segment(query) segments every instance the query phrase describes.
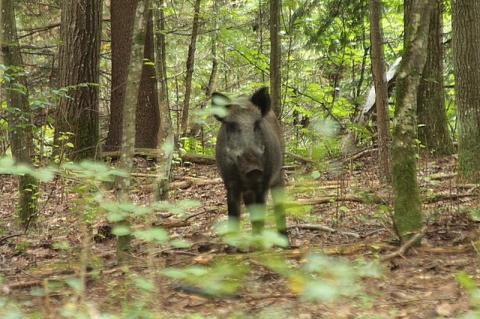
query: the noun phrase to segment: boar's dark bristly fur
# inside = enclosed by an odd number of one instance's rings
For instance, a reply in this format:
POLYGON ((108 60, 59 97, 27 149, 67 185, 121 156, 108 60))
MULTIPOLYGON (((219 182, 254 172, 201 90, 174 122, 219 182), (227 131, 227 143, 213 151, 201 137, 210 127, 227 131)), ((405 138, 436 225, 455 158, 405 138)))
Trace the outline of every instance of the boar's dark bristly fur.
POLYGON ((226 115, 222 117, 217 115, 216 118, 222 123, 217 137, 216 152, 216 162, 227 192, 227 204, 230 230, 238 230, 240 217, 240 205, 242 198, 251 215, 253 232, 258 233, 263 229, 267 195, 271 189, 274 206, 277 229, 283 235, 287 236, 286 227, 284 202, 284 186, 282 166, 283 165, 284 145, 283 131, 271 107, 270 97, 267 88, 261 88, 249 98, 245 97, 231 99, 220 93, 212 93, 212 105, 216 107, 222 107, 226 109, 226 115))

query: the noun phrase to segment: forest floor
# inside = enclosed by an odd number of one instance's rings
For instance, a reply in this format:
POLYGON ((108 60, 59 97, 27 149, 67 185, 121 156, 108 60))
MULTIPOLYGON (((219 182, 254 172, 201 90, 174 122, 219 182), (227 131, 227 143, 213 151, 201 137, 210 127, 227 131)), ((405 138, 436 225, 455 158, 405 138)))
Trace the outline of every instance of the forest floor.
MULTIPOLYGON (((140 310, 156 313, 152 318, 182 318, 190 314, 199 314, 207 318, 457 318, 476 310, 469 292, 459 283, 458 276, 466 275, 474 286, 480 282, 480 267, 478 250, 478 225, 470 213, 478 211, 478 185, 465 185, 457 181, 455 174, 456 157, 419 160, 418 175, 424 206, 426 228, 421 247, 413 247, 405 253, 384 258, 400 249, 391 225, 392 191, 378 183, 376 153, 367 151, 354 159, 333 161, 326 165, 325 173, 311 175, 304 164, 287 168, 289 197, 302 208, 309 204, 311 208, 288 216, 289 234, 293 248, 284 250, 272 248, 267 253, 282 255, 292 268, 299 267, 309 253, 320 253, 358 265, 377 261, 381 269, 381 276, 359 278, 359 290, 354 294, 342 294, 334 301, 323 302, 301 299, 286 279, 260 263, 252 254, 229 252, 215 232, 215 222, 226 219, 225 194, 214 165, 193 164, 175 167, 171 195, 172 200, 195 199, 201 203, 199 207, 187 209, 183 214, 157 213, 153 222, 167 228, 170 238, 187 239, 190 246, 173 250, 171 246, 147 244, 138 240, 133 241, 131 266, 127 268, 115 266, 115 239, 108 235, 110 227, 102 218, 87 228, 78 209, 79 199, 67 182, 57 180, 41 185, 41 215, 35 225, 19 236, 6 238, 22 232, 15 226, 14 207, 17 198, 15 178, 6 175, 0 176, 0 272, 0 298, 6 298, 26 313, 49 318, 60 318, 60 309, 73 309, 82 302, 88 303, 91 318, 100 318, 97 312, 127 313, 126 305, 135 300, 139 306, 135 315, 133 311, 121 318, 147 318, 140 310), (211 298, 196 290, 180 289, 174 280, 158 271, 167 268, 194 265, 210 265, 215 259, 226 255, 250 267, 248 273, 236 295, 211 298), (80 274, 82 262, 88 263, 86 293, 79 297, 71 280, 69 286, 61 284, 80 274), (131 282, 137 274, 154 281, 156 285, 146 299, 131 282), (105 235, 88 238, 91 231, 105 235), (91 247, 87 255, 82 247, 91 247), (54 243, 64 243, 63 248, 54 243)), ((153 180, 145 175, 152 174, 151 163, 137 158, 134 199, 139 204, 146 204, 151 196, 153 180)))

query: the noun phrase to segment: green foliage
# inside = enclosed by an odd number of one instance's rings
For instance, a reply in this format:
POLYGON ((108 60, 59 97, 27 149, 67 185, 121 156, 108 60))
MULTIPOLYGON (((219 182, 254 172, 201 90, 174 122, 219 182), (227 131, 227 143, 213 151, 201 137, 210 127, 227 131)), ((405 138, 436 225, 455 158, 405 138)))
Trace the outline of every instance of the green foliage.
POLYGON ((470 300, 472 311, 469 313, 460 317, 462 319, 475 319, 480 317, 480 289, 477 283, 474 278, 465 272, 459 272, 456 276, 456 278, 460 283, 468 292, 470 296, 470 300))
POLYGON ((54 175, 54 171, 52 169, 44 168, 36 169, 27 165, 21 164, 16 164, 13 158, 4 156, 5 157, 0 157, 0 174, 9 174, 21 176, 27 174, 32 176, 41 181, 46 182, 52 179, 54 175))
POLYGON ((26 318, 23 312, 17 304, 8 300, 9 299, 4 296, 0 297, 0 317, 7 319, 15 319, 26 318))
MULTIPOLYGON (((318 254, 309 254, 297 265, 292 265, 279 253, 271 250, 276 246, 286 246, 286 240, 273 231, 267 229, 258 235, 250 235, 242 232, 235 234, 224 233, 224 241, 242 249, 254 247, 261 249, 244 256, 224 255, 212 256, 213 260, 205 264, 164 268, 161 273, 173 279, 178 287, 188 289, 212 298, 234 296, 247 285, 252 265, 248 258, 253 258, 279 276, 286 287, 301 298, 308 300, 316 300, 333 302, 341 296, 354 294, 358 290, 360 276, 378 276, 377 267, 371 264, 352 264, 318 254)), ((37 169, 15 165, 9 158, 0 158, 1 174, 34 174, 46 181, 52 179, 54 175, 59 175, 67 181, 68 192, 75 193, 72 210, 80 215, 79 220, 88 225, 104 217, 115 223, 128 218, 140 221, 157 211, 170 212, 182 216, 186 209, 198 206, 197 202, 189 200, 174 203, 160 202, 145 206, 139 206, 132 203, 120 203, 114 200, 106 200, 104 183, 108 183, 118 176, 126 176, 123 171, 95 162, 67 163, 58 168, 47 168, 37 169)), ((156 317, 155 313, 148 308, 157 287, 154 281, 126 269, 127 281, 111 282, 112 298, 122 299, 122 308, 114 315, 103 314, 102 317, 137 318, 156 317), (132 302, 127 296, 133 293, 137 296, 132 302)), ((132 235, 140 242, 169 247, 184 247, 190 244, 183 240, 172 240, 166 230, 160 227, 146 225, 136 229, 116 227, 113 231, 116 236, 132 235)), ((31 291, 33 295, 46 297, 50 293, 68 288, 74 295, 81 296, 84 292, 84 286, 79 277, 74 276, 63 281, 49 282, 48 286, 31 291)), ((61 316, 68 318, 81 318, 87 313, 88 305, 67 302, 61 310, 61 316)), ((8 307, 0 307, 0 318, 23 317, 15 303, 10 303, 8 307)), ((72 247, 63 241, 54 244, 55 248, 68 252, 72 247)), ((5 303, 7 299, 0 299, 0 303, 5 303)))

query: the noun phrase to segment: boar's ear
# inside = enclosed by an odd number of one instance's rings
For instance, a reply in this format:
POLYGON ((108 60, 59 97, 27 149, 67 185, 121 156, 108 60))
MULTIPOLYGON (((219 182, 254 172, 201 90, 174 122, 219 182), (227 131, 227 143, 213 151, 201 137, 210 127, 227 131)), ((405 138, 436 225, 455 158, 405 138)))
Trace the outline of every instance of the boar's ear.
POLYGON ((269 111, 270 110, 271 102, 270 96, 268 92, 268 88, 267 87, 263 87, 255 92, 250 99, 250 101, 254 104, 260 109, 262 116, 266 115, 269 111))
POLYGON ((231 104, 231 99, 226 96, 220 93, 214 92, 212 95, 212 100, 211 104, 213 112, 214 115, 217 120, 222 121, 222 120, 228 113, 227 107, 231 104))

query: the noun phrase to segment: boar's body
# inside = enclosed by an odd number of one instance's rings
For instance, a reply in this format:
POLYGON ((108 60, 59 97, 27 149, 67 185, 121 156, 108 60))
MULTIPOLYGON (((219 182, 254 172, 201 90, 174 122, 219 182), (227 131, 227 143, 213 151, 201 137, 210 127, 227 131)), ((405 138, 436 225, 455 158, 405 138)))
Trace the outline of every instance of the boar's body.
POLYGON ((261 88, 250 98, 243 97, 232 100, 221 94, 215 92, 212 96, 212 105, 226 108, 228 114, 223 117, 216 116, 222 123, 217 137, 216 152, 216 162, 227 191, 227 201, 230 230, 238 230, 241 198, 251 214, 253 232, 257 233, 263 230, 266 198, 270 188, 272 192, 277 228, 281 234, 286 235, 286 226, 283 202, 284 196, 283 166, 284 145, 283 132, 279 122, 270 107, 270 97, 266 88, 261 88))

